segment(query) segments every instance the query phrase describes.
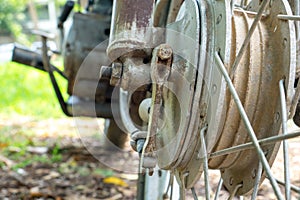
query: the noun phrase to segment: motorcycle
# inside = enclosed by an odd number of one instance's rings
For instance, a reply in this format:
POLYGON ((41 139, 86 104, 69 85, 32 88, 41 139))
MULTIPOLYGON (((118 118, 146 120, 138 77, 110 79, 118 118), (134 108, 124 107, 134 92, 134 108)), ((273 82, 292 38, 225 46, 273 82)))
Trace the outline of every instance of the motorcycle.
MULTIPOLYGON (((140 154, 140 182, 137 199, 185 198, 189 188, 196 200, 197 196, 194 186, 202 175, 204 175, 206 200, 210 198, 208 169, 220 170, 220 180, 215 195, 216 199, 222 186, 229 192, 230 198, 251 194, 255 200, 259 186, 267 176, 278 200, 284 197, 270 168, 273 164, 282 140, 287 158, 287 138, 299 137, 299 133, 287 133, 287 120, 293 118, 296 124, 300 126, 300 108, 298 104, 300 93, 299 70, 300 5, 299 0, 244 0, 238 1, 212 0, 115 0, 89 1, 85 13, 74 13, 72 26, 63 46, 64 73, 49 63, 47 44, 47 34, 42 34, 43 55, 18 47, 14 49, 13 60, 48 72, 62 109, 67 116, 79 116, 100 117, 109 119, 110 124, 106 135, 115 145, 122 147, 129 134, 131 147, 140 154), (55 71, 67 78, 69 99, 65 103, 54 76, 55 71), (172 189, 175 176, 179 191, 178 196, 173 196, 172 189), (160 170, 169 171, 168 175, 160 174, 160 170)), ((63 31, 63 25, 74 5, 74 1, 67 1, 57 26, 63 31)), ((290 186, 289 167, 285 163, 285 197, 290 200, 292 188, 299 192, 296 186, 290 186)))

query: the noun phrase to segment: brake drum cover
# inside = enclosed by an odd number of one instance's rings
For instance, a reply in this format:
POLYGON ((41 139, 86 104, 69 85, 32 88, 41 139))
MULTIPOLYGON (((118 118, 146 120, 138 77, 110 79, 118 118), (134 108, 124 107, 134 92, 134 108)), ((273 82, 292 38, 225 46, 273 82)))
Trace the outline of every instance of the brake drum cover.
MULTIPOLYGON (((279 80, 284 79, 287 96, 288 109, 291 101, 295 72, 295 36, 293 22, 279 20, 276 15, 283 14, 292 15, 291 11, 287 1, 283 0, 281 1, 272 1, 268 11, 270 12, 267 16, 262 18, 253 34, 247 49, 233 77, 233 82, 258 139, 270 137, 279 134, 281 125, 281 113, 279 87, 279 80)), ((253 188, 256 174, 259 162, 258 156, 255 150, 244 151, 212 159, 208 162, 210 167, 220 169, 225 186, 229 191, 233 191, 239 183, 242 185, 237 194, 243 194, 248 192, 253 188)), ((220 136, 214 148, 215 151, 234 146, 250 141, 249 136, 232 97, 227 89, 222 115, 225 116, 223 126, 219 131, 220 136)), ((251 12, 235 9, 232 24, 230 62, 227 68, 229 72, 237 54, 245 38, 256 15, 251 12)), ((273 144, 262 147, 270 166, 272 165, 278 151, 279 144, 273 144)), ((254 1, 248 6, 252 11, 257 12, 259 3, 254 1)))

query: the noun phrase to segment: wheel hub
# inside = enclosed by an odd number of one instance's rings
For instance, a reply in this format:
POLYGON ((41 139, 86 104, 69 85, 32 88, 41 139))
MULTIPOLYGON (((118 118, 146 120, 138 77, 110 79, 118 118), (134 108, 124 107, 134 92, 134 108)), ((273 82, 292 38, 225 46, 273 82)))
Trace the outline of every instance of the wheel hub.
MULTIPOLYGON (((171 75, 163 94, 163 111, 160 117, 161 125, 156 136, 157 157, 160 168, 175 171, 177 178, 185 188, 191 188, 202 174, 203 158, 203 149, 200 140, 200 131, 207 127, 205 135, 206 151, 210 153, 250 141, 249 137, 238 110, 222 76, 217 67, 214 58, 214 52, 218 52, 229 72, 253 22, 259 7, 259 1, 253 1, 246 10, 236 9, 232 12, 230 6, 227 1, 185 1, 177 17, 176 21, 168 26, 166 41, 173 49, 175 54, 173 62, 171 75)), ((286 0, 273 2, 255 30, 236 70, 232 77, 233 82, 256 134, 257 138, 261 139, 279 134, 281 122, 280 104, 278 84, 280 80, 284 78, 287 93, 288 107, 291 101, 295 69, 295 36, 293 23, 277 19, 277 14, 292 14, 286 0)), ((226 188, 231 192, 241 183, 242 187, 238 190, 238 194, 248 193, 253 187, 259 160, 255 150, 248 150, 236 153, 209 159, 209 168, 220 169, 226 188)), ((263 150, 270 165, 272 165, 278 150, 279 144, 264 146, 263 150)))

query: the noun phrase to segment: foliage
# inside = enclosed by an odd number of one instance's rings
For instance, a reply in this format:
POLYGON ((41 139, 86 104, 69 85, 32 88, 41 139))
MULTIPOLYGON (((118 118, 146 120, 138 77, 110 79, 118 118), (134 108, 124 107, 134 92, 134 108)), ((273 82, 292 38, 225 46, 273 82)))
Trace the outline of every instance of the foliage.
POLYGON ((53 149, 52 151, 52 155, 51 160, 53 162, 58 162, 62 160, 62 155, 60 151, 60 148, 58 144, 56 144, 53 149))
MULTIPOLYGON (((0 85, 1 83, 0 92, 1 96, 0 107, 0 113, 4 113, 7 115, 27 115, 40 118, 38 119, 47 118, 55 118, 64 116, 61 110, 52 87, 48 74, 45 73, 24 65, 10 62, 11 63, 1 64, 0 62, 0 85)), ((58 82, 62 90, 65 94, 67 86, 66 87, 67 82, 61 77, 57 76, 58 82)))
POLYGON ((60 6, 59 7, 63 6, 66 2, 68 0, 55 0, 56 5, 60 6))
MULTIPOLYGON (((27 149, 28 146, 46 146, 42 141, 32 139, 32 136, 29 130, 21 128, 11 127, 8 126, 0 129, 0 154, 4 155, 16 162, 12 167, 13 170, 16 170, 20 168, 23 168, 34 163, 46 163, 48 164, 60 162, 62 160, 62 156, 59 145, 57 144, 54 146, 52 151, 48 154, 37 155, 30 153, 27 149)), ((4 164, 0 162, 0 168, 4 164)))
POLYGON ((0 34, 11 34, 15 37, 21 37, 21 31, 22 29, 19 23, 23 18, 24 20, 24 16, 23 12, 26 6, 27 0, 0 0, 0 34))
POLYGON ((18 170, 18 169, 27 167, 27 166, 32 164, 35 163, 44 163, 51 164, 51 162, 46 154, 42 155, 33 155, 27 158, 26 158, 12 166, 12 170, 18 170))
POLYGON ((114 171, 110 170, 112 169, 107 169, 97 168, 93 170, 93 174, 105 177, 109 177, 115 175, 114 171))

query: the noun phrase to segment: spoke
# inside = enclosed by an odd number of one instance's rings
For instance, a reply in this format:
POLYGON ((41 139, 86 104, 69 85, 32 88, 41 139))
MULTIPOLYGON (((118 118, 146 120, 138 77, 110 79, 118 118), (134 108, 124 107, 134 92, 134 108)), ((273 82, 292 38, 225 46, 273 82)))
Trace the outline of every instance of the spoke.
POLYGON ((171 179, 170 178, 171 185, 170 198, 172 200, 173 199, 174 185, 174 177, 171 173, 170 175, 171 179))
POLYGON ((186 192, 184 188, 180 188, 180 200, 185 200, 186 198, 186 192))
POLYGON ((174 175, 173 177, 172 173, 170 173, 169 181, 166 191, 163 196, 163 199, 167 199, 169 195, 168 194, 171 187, 171 195, 169 196, 172 196, 172 191, 173 183, 174 175))
POLYGON ((218 183, 217 189, 215 195, 214 200, 217 200, 219 196, 219 194, 221 190, 223 184, 223 180, 221 176, 220 179, 218 183))
POLYGON ((180 176, 179 188, 180 186, 180 196, 179 194, 180 198, 178 199, 182 200, 185 200, 186 198, 186 189, 184 184, 187 176, 188 176, 189 173, 187 172, 183 174, 180 176))
POLYGON ((300 16, 296 15, 278 15, 277 18, 283 20, 287 20, 300 21, 300 16))
POLYGON ((194 187, 191 188, 191 189, 194 200, 198 200, 198 198, 194 187))
MULTIPOLYGON (((225 155, 233 153, 240 151, 251 149, 255 148, 253 142, 248 142, 250 143, 247 143, 235 146, 228 148, 215 152, 209 154, 209 158, 211 158, 225 155)), ((258 141, 261 146, 263 146, 281 141, 283 140, 290 139, 300 136, 300 132, 294 132, 285 135, 271 136, 273 137, 266 138, 259 140, 258 141)))
MULTIPOLYGON (((283 143, 284 162, 284 176, 286 184, 285 185, 285 192, 286 200, 290 200, 291 196, 290 195, 290 180, 289 163, 288 148, 288 144, 287 140, 284 140, 283 143)), ((282 119, 282 129, 283 135, 286 135, 287 133, 287 114, 285 94, 284 84, 284 80, 280 80, 279 84, 280 94, 281 105, 282 119)))
POLYGON ((172 183, 170 194, 170 199, 172 200, 173 198, 174 187, 172 183))
POLYGON ((259 162, 257 171, 256 176, 255 184, 251 198, 251 200, 255 200, 256 199, 259 187, 262 173, 262 164, 263 163, 259 162))
MULTIPOLYGON (((291 190, 292 190, 297 193, 300 194, 300 188, 292 184, 291 185, 291 190)), ((285 186, 285 183, 281 181, 276 179, 277 183, 280 185, 285 186)))
POLYGON ((263 13, 268 4, 270 0, 264 0, 261 5, 256 16, 244 41, 241 47, 241 48, 238 53, 233 64, 231 74, 230 72, 230 77, 234 77, 233 76, 242 58, 245 51, 249 44, 251 38, 257 26, 263 15, 263 13))
MULTIPOLYGON (((266 158, 259 144, 254 131, 245 111, 243 106, 235 89, 233 84, 221 59, 218 54, 218 52, 215 52, 215 56, 217 63, 217 65, 219 69, 223 75, 230 91, 233 97, 241 116, 249 135, 257 152, 258 156, 262 163, 266 172, 269 177, 274 191, 278 199, 283 199, 280 189, 271 172, 270 167, 266 158)), ((265 0, 262 4, 265 2, 268 2, 268 0, 265 0)))
POLYGON ((232 200, 235 196, 239 188, 240 188, 244 185, 240 184, 237 184, 239 185, 236 185, 235 189, 233 191, 230 195, 228 199, 228 200, 232 200))
POLYGON ((200 131, 200 135, 202 144, 203 160, 204 174, 205 191, 206 200, 209 200, 210 198, 210 189, 209 182, 208 165, 208 161, 206 149, 206 145, 204 137, 204 132, 205 132, 207 128, 206 126, 200 131))

